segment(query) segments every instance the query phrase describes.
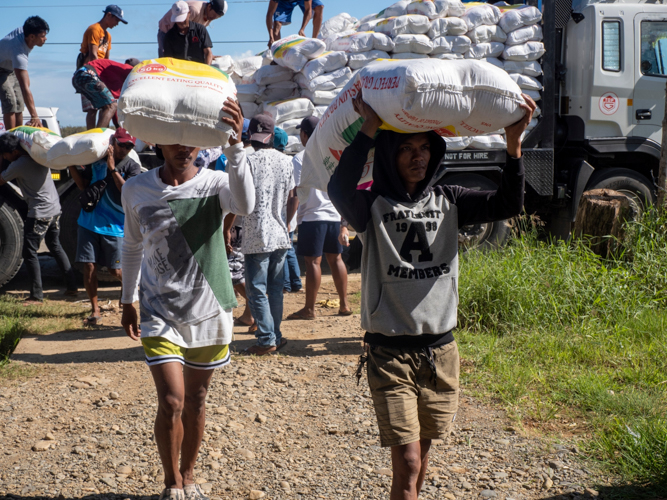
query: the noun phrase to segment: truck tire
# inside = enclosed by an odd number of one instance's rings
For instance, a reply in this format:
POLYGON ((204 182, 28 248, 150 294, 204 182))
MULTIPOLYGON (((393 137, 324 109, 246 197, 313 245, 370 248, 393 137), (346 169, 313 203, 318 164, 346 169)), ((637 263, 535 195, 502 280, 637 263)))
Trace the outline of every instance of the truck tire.
MULTIPOLYGON (((510 238, 511 230, 507 221, 497 221, 492 223, 468 225, 459 229, 459 246, 461 250, 478 249, 485 250, 496 249, 504 246, 510 238)), ((468 188, 482 191, 489 190, 495 190, 499 187, 495 183, 482 175, 471 173, 462 173, 444 177, 442 184, 453 185, 457 185, 468 188)))
POLYGON ((23 221, 18 211, 5 202, 0 205, 0 287, 3 286, 13 278, 19 270, 23 261, 22 256, 23 234, 23 221))
MULTIPOLYGON (((82 272, 82 264, 75 264, 78 234, 78 224, 77 222, 81 208, 78 199, 80 192, 75 186, 61 196, 60 201, 62 210, 62 214, 60 224, 60 238, 61 244, 72 265, 78 272, 82 272)), ((119 283, 117 279, 110 275, 106 267, 98 269, 98 281, 108 283, 119 283)))
POLYGON ((592 175, 585 190, 602 189, 609 189, 620 192, 629 198, 632 211, 632 219, 636 220, 645 212, 648 207, 656 202, 655 188, 651 180, 633 170, 621 168, 612 168, 595 171, 592 175))

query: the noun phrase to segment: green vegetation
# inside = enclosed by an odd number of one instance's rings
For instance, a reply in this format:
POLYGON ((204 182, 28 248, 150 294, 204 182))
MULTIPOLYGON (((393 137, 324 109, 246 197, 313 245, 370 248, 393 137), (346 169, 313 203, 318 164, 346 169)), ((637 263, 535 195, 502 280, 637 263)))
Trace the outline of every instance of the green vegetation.
POLYGON ((49 304, 48 300, 41 306, 23 306, 20 299, 4 294, 0 299, 0 366, 5 365, 22 336, 26 334, 40 335, 57 331, 76 328, 80 327, 82 318, 85 317, 85 308, 80 305, 49 304))
POLYGON ((86 131, 86 127, 84 126, 65 126, 61 127, 61 137, 67 137, 67 136, 86 131))
POLYGON ((606 464, 626 482, 660 488, 667 486, 667 396, 667 238, 667 218, 650 211, 638 223, 631 223, 618 256, 612 260, 604 260, 593 254, 581 242, 550 244, 539 241, 535 228, 512 240, 507 249, 492 253, 470 252, 461 257, 459 342, 463 358, 463 381, 480 392, 498 397, 516 417, 527 424, 588 436, 587 452, 606 464))

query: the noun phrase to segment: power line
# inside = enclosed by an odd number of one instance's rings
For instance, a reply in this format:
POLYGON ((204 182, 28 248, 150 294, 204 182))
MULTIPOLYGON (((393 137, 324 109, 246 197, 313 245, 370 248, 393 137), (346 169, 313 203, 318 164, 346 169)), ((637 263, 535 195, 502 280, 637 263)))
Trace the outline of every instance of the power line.
MULTIPOLYGON (((2 5, 0 8, 4 9, 19 8, 59 8, 66 7, 70 8, 93 7, 97 8, 100 7, 104 8, 108 5, 105 4, 94 5, 88 4, 78 4, 56 5, 53 4, 49 5, 16 5, 8 6, 2 5)), ((271 0, 227 0, 227 3, 236 4, 259 3, 267 3, 271 0)), ((130 7, 143 6, 167 6, 172 5, 169 3, 141 3, 129 5, 130 7)))
MULTIPOLYGON (((257 43, 265 43, 267 40, 251 41, 242 41, 213 41, 212 44, 234 44, 257 43)), ((147 44, 157 45, 158 42, 113 42, 112 44, 113 46, 120 45, 149 45, 147 44)), ((55 45, 75 45, 80 46, 82 42, 56 42, 52 43, 50 42, 46 45, 50 46, 55 45)))

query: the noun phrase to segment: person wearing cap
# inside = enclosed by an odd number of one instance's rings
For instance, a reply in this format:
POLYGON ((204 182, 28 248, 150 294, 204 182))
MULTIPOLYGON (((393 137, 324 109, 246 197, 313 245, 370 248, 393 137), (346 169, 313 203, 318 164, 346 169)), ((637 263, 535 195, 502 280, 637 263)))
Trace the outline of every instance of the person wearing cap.
POLYGON ((43 240, 64 276, 67 286, 66 296, 76 296, 78 292, 75 274, 68 258, 59 241, 61 209, 59 198, 50 170, 33 160, 20 144, 19 136, 9 133, 0 135, 0 158, 10 163, 0 176, 0 187, 11 180, 17 184, 28 206, 27 217, 23 225, 24 234, 22 255, 27 269, 30 283, 30 294, 25 304, 41 304, 43 300, 43 292, 40 267, 37 252, 43 240))
POLYGON ((167 32, 164 38, 164 57, 169 57, 196 62, 209 65, 213 61, 212 44, 206 27, 201 24, 191 21, 191 15, 187 2, 180 0, 172 4, 172 16, 171 18, 174 23, 173 27, 167 32))
MULTIPOLYGON (((109 5, 105 8, 103 18, 98 22, 89 26, 84 33, 80 51, 77 58, 76 69, 80 69, 85 64, 98 59, 110 59, 111 43, 111 36, 108 30, 115 27, 121 22, 127 25, 127 21, 124 19, 122 9, 116 5, 109 5)), ((85 96, 81 93, 82 109, 87 115, 86 120, 87 129, 95 128, 97 110, 85 96)))
POLYGON ((72 79, 72 83, 76 91, 86 98, 96 110, 100 111, 97 123, 97 128, 107 128, 112 118, 118 128, 116 116, 117 102, 124 82, 131 71, 140 61, 134 57, 121 63, 108 59, 97 59, 89 62, 75 72, 72 79))
POLYGON ((266 23, 269 34, 269 48, 276 41, 282 39, 281 30, 282 26, 286 26, 291 24, 291 17, 294 9, 297 5, 303 13, 303 19, 301 27, 298 34, 305 37, 305 29, 312 16, 313 20, 313 27, 312 38, 317 38, 322 25, 324 4, 321 0, 270 0, 266 17, 266 23))
POLYGON ((124 213, 121 203, 121 193, 125 182, 141 173, 141 166, 134 158, 138 159, 136 153, 130 156, 136 141, 125 129, 119 127, 111 138, 106 157, 90 165, 84 167, 82 172, 75 166, 70 166, 69 171, 79 190, 84 191, 86 196, 94 199, 91 206, 82 207, 78 220, 76 263, 83 263, 84 284, 91 303, 91 314, 85 321, 85 325, 96 325, 100 318, 100 313, 97 294, 97 267, 107 267, 113 277, 122 282, 121 261, 121 247, 124 234, 124 213))
POLYGON ((35 46, 41 47, 45 44, 49 30, 48 22, 37 16, 32 16, 25 21, 22 27, 17 28, 0 40, 0 102, 2 110, 5 130, 9 130, 23 124, 23 111, 26 106, 30 114, 30 119, 26 125, 34 127, 41 127, 42 125, 37 113, 30 85, 28 70, 28 58, 30 53, 35 46))
POLYGON ((280 328, 282 319, 283 303, 284 261, 287 251, 291 246, 286 222, 287 202, 294 185, 292 164, 289 157, 273 148, 275 122, 270 114, 258 114, 251 119, 248 132, 254 152, 247 157, 254 181, 257 203, 254 211, 244 219, 242 249, 245 262, 245 286, 251 312, 257 325, 256 335, 258 343, 245 350, 243 354, 266 355, 281 349, 286 345, 287 340, 283 338, 280 328))
MULTIPOLYGON (((298 209, 296 211, 299 238, 296 253, 304 258, 306 266, 305 307, 287 317, 288 320, 315 320, 315 305, 321 282, 321 263, 323 254, 330 268, 339 299, 340 305, 338 315, 347 316, 353 314, 347 299, 347 270, 341 256, 343 249, 339 241, 341 227, 341 216, 333 205, 326 192, 311 188, 307 200, 303 203, 297 202, 298 209)), ((315 130, 319 121, 317 117, 311 116, 303 119, 299 126, 301 143, 305 146, 315 130)), ((304 151, 300 151, 292 160, 295 186, 300 184, 304 151)))
MULTIPOLYGON (((225 0, 211 0, 207 2, 203 1, 191 0, 186 2, 190 13, 190 21, 200 24, 207 28, 211 22, 225 15, 229 6, 225 0)), ((173 28, 175 22, 172 19, 173 12, 170 10, 160 20, 158 26, 158 57, 164 57, 164 39, 167 32, 173 28)))

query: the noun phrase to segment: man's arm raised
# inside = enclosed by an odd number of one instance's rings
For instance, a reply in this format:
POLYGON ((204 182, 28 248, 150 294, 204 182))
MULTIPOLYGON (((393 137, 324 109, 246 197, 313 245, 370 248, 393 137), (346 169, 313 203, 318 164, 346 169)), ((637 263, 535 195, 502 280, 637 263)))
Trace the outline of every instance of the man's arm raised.
POLYGON ((220 197, 224 210, 240 215, 249 215, 255 208, 255 188, 251 172, 247 160, 241 137, 242 137, 244 119, 240 104, 234 99, 228 97, 221 110, 229 116, 223 116, 221 120, 232 128, 233 134, 229 141, 230 146, 223 151, 228 160, 227 171, 229 175, 229 192, 220 197))

